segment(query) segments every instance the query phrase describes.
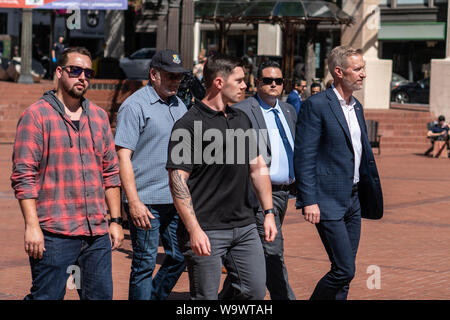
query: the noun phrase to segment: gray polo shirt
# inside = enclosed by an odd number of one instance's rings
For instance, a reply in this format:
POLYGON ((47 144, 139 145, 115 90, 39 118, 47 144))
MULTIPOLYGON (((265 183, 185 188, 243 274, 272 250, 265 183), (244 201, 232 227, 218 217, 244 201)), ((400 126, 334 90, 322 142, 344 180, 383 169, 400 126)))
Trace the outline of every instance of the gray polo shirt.
MULTIPOLYGON (((134 151, 131 159, 139 198, 144 204, 162 204, 173 203, 169 187, 167 170, 165 168, 167 160, 167 151, 173 125, 179 119, 183 116, 187 109, 183 102, 176 96, 169 97, 169 105, 161 99, 149 82, 146 86, 135 92, 124 101, 118 111, 115 139, 115 145, 134 151)), ((124 193, 123 193, 125 202, 128 202, 124 193)))

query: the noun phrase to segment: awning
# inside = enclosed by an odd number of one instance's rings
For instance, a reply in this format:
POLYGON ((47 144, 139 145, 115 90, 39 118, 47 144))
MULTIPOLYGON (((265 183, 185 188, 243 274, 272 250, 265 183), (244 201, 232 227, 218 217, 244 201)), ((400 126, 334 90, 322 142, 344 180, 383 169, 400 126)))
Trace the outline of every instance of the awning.
POLYGON ((297 0, 285 0, 281 1, 267 0, 198 0, 194 2, 195 6, 195 15, 196 19, 211 20, 223 20, 229 22, 244 22, 249 23, 266 22, 275 23, 281 21, 288 21, 292 23, 303 23, 306 21, 316 21, 336 23, 350 23, 353 19, 340 9, 333 3, 325 1, 297 0))
POLYGON ((378 34, 378 39, 381 40, 446 40, 446 22, 397 22, 399 23, 392 22, 389 23, 381 23, 381 27, 378 34))

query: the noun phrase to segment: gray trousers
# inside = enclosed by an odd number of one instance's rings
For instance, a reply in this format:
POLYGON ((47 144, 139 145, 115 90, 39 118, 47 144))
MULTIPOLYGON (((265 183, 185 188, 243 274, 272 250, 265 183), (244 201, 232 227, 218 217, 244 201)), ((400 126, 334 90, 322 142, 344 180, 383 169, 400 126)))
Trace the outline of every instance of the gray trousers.
POLYGON ((188 270, 190 285, 190 300, 217 300, 221 277, 222 269, 223 264, 228 272, 227 280, 230 287, 234 293, 226 299, 253 300, 263 300, 265 296, 265 280, 266 276, 264 264, 264 254, 255 223, 247 226, 224 230, 213 230, 205 231, 209 239, 211 246, 211 256, 199 256, 195 255, 190 247, 189 235, 186 232, 179 237, 180 250, 183 253, 188 270))
POLYGON ((264 240, 264 214, 261 207, 257 212, 256 217, 258 232, 260 236, 264 251, 266 266, 266 285, 272 300, 295 300, 296 298, 293 291, 288 282, 288 274, 284 259, 284 240, 282 230, 282 226, 286 212, 289 198, 289 191, 277 191, 272 193, 273 197, 273 202, 274 208, 278 214, 275 217, 276 226, 278 232, 274 242, 269 243, 264 240))
MULTIPOLYGON (((278 232, 274 242, 269 243, 264 240, 264 214, 261 206, 256 213, 256 220, 257 228, 264 251, 266 272, 266 285, 272 300, 295 300, 296 298, 294 293, 288 282, 288 274, 284 259, 284 241, 282 231, 282 225, 286 213, 289 197, 289 191, 277 191, 272 193, 274 209, 278 213, 275 217, 276 226, 278 232)), ((229 276, 224 281, 223 289, 219 295, 220 299, 228 300, 239 294, 237 288, 232 288, 229 276)))

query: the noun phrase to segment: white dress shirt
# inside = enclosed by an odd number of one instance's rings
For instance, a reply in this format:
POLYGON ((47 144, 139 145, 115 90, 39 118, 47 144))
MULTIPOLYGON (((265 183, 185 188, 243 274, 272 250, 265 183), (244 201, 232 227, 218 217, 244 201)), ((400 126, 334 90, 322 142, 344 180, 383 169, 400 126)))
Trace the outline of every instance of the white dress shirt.
POLYGON ((355 108, 356 102, 352 95, 348 105, 344 99, 341 96, 337 90, 334 86, 332 86, 333 90, 337 97, 339 101, 346 119, 351 137, 352 144, 354 152, 354 176, 353 183, 355 184, 359 182, 359 170, 361 161, 362 153, 361 132, 358 120, 356 116, 355 108))

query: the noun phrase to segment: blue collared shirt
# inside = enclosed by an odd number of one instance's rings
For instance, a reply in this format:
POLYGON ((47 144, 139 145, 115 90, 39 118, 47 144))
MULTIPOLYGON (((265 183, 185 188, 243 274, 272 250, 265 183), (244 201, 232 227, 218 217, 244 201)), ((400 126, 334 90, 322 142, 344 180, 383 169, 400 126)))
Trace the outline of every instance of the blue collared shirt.
POLYGON ((264 102, 257 94, 256 96, 260 105, 268 131, 268 137, 270 141, 271 151, 270 176, 272 184, 280 185, 281 184, 288 184, 293 183, 289 177, 289 163, 282 139, 275 121, 275 117, 272 108, 277 108, 279 117, 287 136, 292 149, 294 148, 293 136, 286 119, 277 99, 275 107, 273 107, 264 102))
MULTIPOLYGON (((139 198, 144 204, 164 204, 173 203, 168 182, 168 175, 165 168, 167 160, 167 152, 173 124, 186 113, 187 108, 177 96, 171 96, 166 103, 161 99, 150 83, 134 93, 124 101, 118 112, 115 140, 116 145, 132 150, 133 154, 131 159, 139 198)), ((127 202, 126 196, 123 201, 127 202)))

